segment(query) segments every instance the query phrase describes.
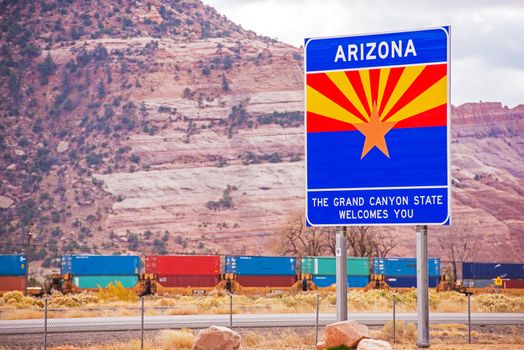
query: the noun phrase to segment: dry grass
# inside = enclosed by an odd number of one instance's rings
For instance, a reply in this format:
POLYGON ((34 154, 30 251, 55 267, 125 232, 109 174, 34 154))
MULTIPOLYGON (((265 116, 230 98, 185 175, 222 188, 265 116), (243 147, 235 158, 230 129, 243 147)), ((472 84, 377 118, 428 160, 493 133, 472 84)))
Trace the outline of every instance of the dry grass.
MULTIPOLYGON (((117 285, 100 291, 65 296, 57 292, 49 297, 49 308, 63 308, 66 310, 50 311, 49 317, 84 317, 137 315, 140 306, 137 297, 132 291, 117 285)), ((233 313, 238 314, 315 312, 316 296, 320 295, 320 312, 335 312, 336 298, 335 292, 316 292, 274 295, 233 295, 233 313)), ((229 313, 229 296, 217 292, 207 296, 184 296, 180 295, 148 297, 145 302, 147 316, 160 315, 225 314, 229 313)), ((397 312, 416 312, 416 291, 398 292, 379 290, 364 291, 350 290, 348 294, 348 310, 359 312, 391 312, 393 297, 397 302, 397 312)), ((8 292, 0 300, 0 319, 15 319, 42 318, 43 300, 23 296, 20 292, 8 292)), ((472 296, 472 312, 524 312, 524 295, 488 294, 472 296)), ((429 300, 431 312, 466 312, 467 300, 464 295, 454 292, 437 293, 431 290, 429 300)))
MULTIPOLYGON (((403 321, 397 321, 395 327, 396 342, 402 344, 407 344, 416 342, 417 338, 417 329, 415 324, 411 323, 407 323, 407 324, 403 321)), ((375 337, 378 339, 385 340, 389 342, 393 341, 393 321, 388 321, 383 327, 383 328, 375 337)))

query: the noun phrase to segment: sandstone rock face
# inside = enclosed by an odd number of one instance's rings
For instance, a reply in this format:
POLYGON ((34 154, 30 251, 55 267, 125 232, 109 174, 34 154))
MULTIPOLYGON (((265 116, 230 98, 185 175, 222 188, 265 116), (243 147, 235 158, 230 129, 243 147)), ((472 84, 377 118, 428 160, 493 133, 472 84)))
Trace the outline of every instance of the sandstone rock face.
POLYGON ((4 196, 0 196, 0 208, 3 209, 7 209, 12 206, 14 202, 11 198, 4 196))
POLYGON ((239 334, 226 327, 216 326, 211 327, 200 331, 198 335, 192 348, 192 350, 242 350, 241 343, 241 338, 239 334))
POLYGON ((364 339, 359 342, 359 343, 357 347, 357 350, 392 350, 391 346, 388 342, 380 340, 370 339, 364 339))
POLYGON ((324 350, 326 346, 325 343, 326 342, 318 342, 316 345, 316 350, 324 350))
POLYGON ((343 345, 352 348, 357 346, 361 340, 370 337, 368 327, 357 322, 352 320, 344 321, 331 324, 326 326, 325 331, 325 345, 327 348, 332 347, 343 345))

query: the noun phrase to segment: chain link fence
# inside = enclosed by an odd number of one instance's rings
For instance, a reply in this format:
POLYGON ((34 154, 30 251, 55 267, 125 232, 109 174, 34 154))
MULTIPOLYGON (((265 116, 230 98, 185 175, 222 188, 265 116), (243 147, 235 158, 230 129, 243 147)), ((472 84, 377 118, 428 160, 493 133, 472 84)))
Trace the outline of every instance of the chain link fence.
MULTIPOLYGON (((57 346, 72 346, 80 349, 87 348, 95 350, 124 349, 190 349, 199 330, 214 325, 230 327, 242 335, 244 349, 310 349, 323 338, 323 329, 325 325, 336 321, 336 299, 333 293, 313 292, 273 295, 265 297, 229 294, 216 296, 141 297, 137 302, 127 303, 110 302, 101 306, 55 307, 52 299, 46 299, 31 307, 20 307, 7 303, 0 305, 0 349, 51 349, 57 346)), ((524 321, 521 311, 524 303, 520 297, 514 300, 506 296, 488 295, 468 296, 452 292, 442 293, 430 293, 431 341, 458 344, 489 342, 483 335, 499 328, 498 333, 516 335, 510 341, 523 345, 524 321), (510 302, 522 304, 511 308, 501 304, 510 302), (494 306, 498 299, 501 306, 494 306)), ((417 339, 416 328, 416 292, 400 293, 377 290, 368 292, 352 291, 348 293, 349 318, 370 326, 372 336, 393 343, 415 344, 417 339)), ((497 338, 492 336, 491 341, 496 342, 497 338)))

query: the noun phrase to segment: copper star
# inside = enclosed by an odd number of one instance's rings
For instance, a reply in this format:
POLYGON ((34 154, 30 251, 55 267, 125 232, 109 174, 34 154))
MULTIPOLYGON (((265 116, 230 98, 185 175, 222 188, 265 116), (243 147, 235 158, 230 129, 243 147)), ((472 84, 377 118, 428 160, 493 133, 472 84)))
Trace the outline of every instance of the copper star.
POLYGON ((376 103, 374 103, 372 108, 372 112, 369 120, 367 123, 353 124, 365 137, 365 141, 361 155, 361 159, 374 147, 376 147, 385 155, 389 158, 389 154, 387 146, 385 139, 385 135, 393 128, 396 122, 384 122, 380 120, 377 109, 376 103))

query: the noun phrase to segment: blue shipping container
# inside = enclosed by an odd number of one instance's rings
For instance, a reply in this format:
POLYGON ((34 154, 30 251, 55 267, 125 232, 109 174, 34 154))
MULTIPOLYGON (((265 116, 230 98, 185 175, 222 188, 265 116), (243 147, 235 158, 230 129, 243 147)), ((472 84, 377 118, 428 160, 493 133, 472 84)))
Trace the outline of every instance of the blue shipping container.
POLYGON ((75 256, 62 256, 61 263, 61 273, 63 274, 70 273, 76 276, 87 275, 95 276, 98 275, 132 275, 140 273, 140 262, 138 256, 127 256, 105 255, 79 255, 75 256))
MULTIPOLYGON (((417 288, 417 276, 387 276, 384 281, 392 288, 417 288)), ((430 276, 428 282, 429 288, 435 288, 438 284, 439 280, 439 276, 430 276)))
MULTIPOLYGON (((321 276, 316 275, 311 278, 314 284, 319 288, 324 288, 336 284, 336 276, 331 275, 321 276)), ((348 288, 363 288, 369 284, 369 276, 348 276, 347 283, 348 288)))
POLYGON ((21 276, 25 275, 26 271, 26 255, 0 255, 0 276, 21 276))
POLYGON ((462 264, 463 272, 463 279, 492 279, 498 277, 512 279, 524 279, 524 264, 520 263, 481 263, 465 262, 462 264))
MULTIPOLYGON (((416 258, 379 258, 375 257, 373 260, 373 268, 374 274, 380 274, 388 276, 416 276, 417 272, 416 262, 416 258)), ((440 258, 428 258, 428 273, 430 277, 440 276, 440 258)))
POLYGON ((226 256, 225 265, 225 272, 239 275, 296 275, 296 259, 292 257, 270 257, 248 256, 226 256))

